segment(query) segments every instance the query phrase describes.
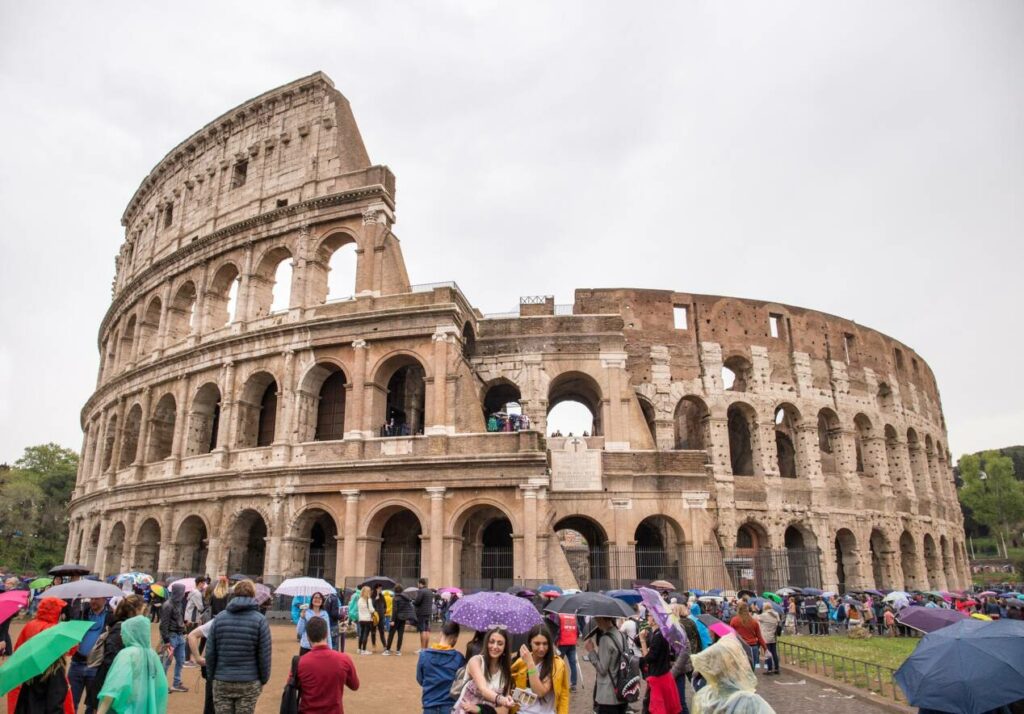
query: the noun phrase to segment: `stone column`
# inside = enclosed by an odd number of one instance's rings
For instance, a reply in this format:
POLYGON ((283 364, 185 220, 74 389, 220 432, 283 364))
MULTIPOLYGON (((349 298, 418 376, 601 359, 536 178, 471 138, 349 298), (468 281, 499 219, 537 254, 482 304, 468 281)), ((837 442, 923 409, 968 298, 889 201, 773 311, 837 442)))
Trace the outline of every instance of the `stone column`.
POLYGON ((171 298, 171 280, 169 277, 164 286, 162 296, 160 320, 156 342, 155 356, 159 358, 165 348, 167 342, 168 322, 168 315, 171 298))
POLYGON ((177 410, 170 458, 172 462, 172 472, 176 474, 180 473, 180 464, 182 455, 185 451, 186 426, 188 418, 188 409, 189 385, 190 381, 187 376, 179 379, 177 387, 177 410))
POLYGON ((235 324, 239 323, 244 324, 253 318, 250 314, 251 307, 251 279, 253 256, 253 244, 250 242, 246 244, 243 268, 240 278, 240 282, 237 297, 235 314, 237 317, 234 321, 235 324))
POLYGON ((356 556, 358 532, 358 505, 360 494, 359 490, 342 490, 341 493, 345 498, 344 538, 342 563, 339 575, 339 581, 342 577, 359 576, 364 575, 356 572, 356 556))
POLYGON ((351 398, 346 400, 346 417, 345 422, 349 429, 344 435, 344 439, 362 440, 367 432, 365 410, 366 402, 368 398, 366 386, 366 372, 368 347, 366 340, 358 339, 351 343, 353 354, 353 369, 351 398))
MULTIPOLYGON (((226 457, 234 443, 235 433, 235 420, 234 382, 235 368, 233 362, 228 361, 224 365, 221 392, 221 408, 218 426, 217 445, 215 452, 221 453, 226 457)), ((226 458, 221 464, 221 468, 227 467, 226 458)))
POLYGON ((285 499, 279 495, 274 495, 271 500, 270 513, 271 523, 267 524, 268 528, 268 535, 265 539, 267 544, 264 563, 264 578, 266 582, 276 585, 281 581, 282 569, 282 530, 284 526, 283 508, 285 499))
POLYGON ((215 577, 226 570, 226 565, 223 561, 222 545, 224 538, 220 530, 223 517, 223 504, 214 498, 215 505, 209 517, 209 528, 207 542, 207 554, 206 569, 207 573, 215 577))
POLYGON ((100 521, 100 531, 93 562, 90 566, 92 571, 98 573, 102 580, 107 574, 104 571, 106 558, 107 542, 112 524, 105 511, 101 516, 100 521))
POLYGON ((282 353, 284 368, 282 377, 278 392, 280 396, 279 401, 278 425, 281 425, 276 430, 274 442, 275 446, 290 443, 290 436, 293 432, 293 422, 295 394, 294 385, 294 350, 288 350, 282 353))
POLYGON ((111 474, 107 485, 112 486, 116 484, 116 475, 120 462, 120 451, 123 440, 126 405, 126 400, 124 396, 118 399, 117 408, 117 427, 115 433, 111 459, 108 471, 111 474))
POLYGON ((433 335, 434 352, 433 357, 433 381, 431 393, 431 425, 424 431, 428 435, 442 435, 447 434, 447 379, 448 345, 455 343, 455 337, 450 328, 438 328, 433 335))
POLYGON ((128 572, 134 564, 135 560, 135 526, 137 518, 137 512, 133 510, 127 510, 124 521, 125 525, 125 540, 122 552, 122 559, 119 567, 121 572, 128 572))
POLYGON ((524 539, 523 548, 524 562, 523 575, 528 580, 533 580, 538 578, 537 563, 537 533, 538 529, 537 514, 537 486, 530 484, 524 484, 519 486, 522 493, 523 505, 524 539))
MULTIPOLYGON (((603 401, 608 405, 604 410, 602 427, 605 438, 605 448, 612 450, 625 450, 630 448, 628 425, 622 397, 626 362, 626 352, 602 352, 600 356, 605 375, 605 385, 608 391, 603 401)), ((630 394, 630 399, 635 398, 630 394)))
MULTIPOLYGON (((174 522, 174 506, 166 505, 162 511, 161 526, 161 543, 157 545, 159 549, 158 560, 158 570, 161 575, 172 572, 177 562, 177 548, 173 534, 174 522)), ((153 577, 158 577, 156 573, 153 577)))
POLYGON ((149 428, 150 408, 152 388, 147 386, 143 388, 140 401, 141 418, 139 428, 138 440, 135 457, 132 463, 136 470, 135 477, 135 481, 141 481, 143 477, 143 464, 145 463, 149 439, 149 428))
POLYGON ((445 487, 428 487, 426 490, 430 498, 430 515, 429 560, 430 564, 426 574, 435 588, 443 584, 443 572, 444 508, 445 487))

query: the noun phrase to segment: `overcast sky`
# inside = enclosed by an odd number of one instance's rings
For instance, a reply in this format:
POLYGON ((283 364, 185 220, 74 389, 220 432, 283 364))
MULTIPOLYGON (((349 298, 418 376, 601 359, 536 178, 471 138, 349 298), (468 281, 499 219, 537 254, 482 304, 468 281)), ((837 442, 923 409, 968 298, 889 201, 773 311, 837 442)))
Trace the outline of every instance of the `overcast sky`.
POLYGON ((514 309, 520 295, 551 294, 566 304, 577 287, 646 287, 767 299, 836 313, 896 337, 918 351, 936 372, 954 453, 1024 442, 1024 246, 1024 2, 938 2, 677 2, 657 4, 481 1, 404 3, 282 2, 66 3, 1 1, 0 6, 0 241, 0 461, 14 461, 26 446, 53 440, 80 449, 80 409, 96 384, 98 327, 109 301, 115 255, 124 235, 119 216, 141 180, 168 150, 212 119, 247 99, 316 70, 324 70, 351 102, 371 158, 397 174, 398 233, 413 283, 453 279, 484 312, 514 309))

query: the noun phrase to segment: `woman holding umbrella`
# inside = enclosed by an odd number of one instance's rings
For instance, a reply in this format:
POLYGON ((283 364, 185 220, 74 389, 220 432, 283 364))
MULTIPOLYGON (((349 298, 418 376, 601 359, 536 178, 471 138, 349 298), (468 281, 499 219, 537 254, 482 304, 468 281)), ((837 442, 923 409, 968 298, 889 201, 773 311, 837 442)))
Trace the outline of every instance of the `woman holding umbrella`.
POLYGON ((643 711, 653 714, 679 714, 682 710, 677 685, 671 673, 673 662, 670 645, 661 631, 654 613, 649 613, 647 619, 648 628, 641 630, 639 637, 641 649, 641 667, 646 669, 647 686, 643 711))
POLYGON ((476 714, 482 705, 490 706, 499 714, 506 714, 515 703, 510 694, 512 683, 508 631, 505 626, 496 626, 486 631, 484 639, 484 652, 470 659, 467 665, 467 680, 453 710, 457 714, 476 714))
POLYGON ((323 608, 325 600, 323 593, 317 592, 311 596, 309 606, 302 606, 297 625, 297 633, 300 639, 300 656, 304 655, 310 651, 312 647, 306 633, 306 627, 310 620, 316 617, 322 618, 327 626, 327 647, 332 649, 332 643, 330 631, 330 619, 327 612, 323 608))

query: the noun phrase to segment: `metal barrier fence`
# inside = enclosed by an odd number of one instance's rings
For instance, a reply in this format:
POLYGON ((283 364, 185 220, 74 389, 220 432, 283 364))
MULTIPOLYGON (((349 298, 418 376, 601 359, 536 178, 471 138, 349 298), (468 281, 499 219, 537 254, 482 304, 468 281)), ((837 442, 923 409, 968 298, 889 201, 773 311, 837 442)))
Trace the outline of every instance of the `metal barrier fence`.
POLYGON ((896 670, 885 666, 865 661, 812 649, 779 639, 777 645, 782 664, 799 667, 814 673, 823 675, 872 692, 886 699, 900 703, 906 703, 906 698, 902 690, 893 679, 896 670))

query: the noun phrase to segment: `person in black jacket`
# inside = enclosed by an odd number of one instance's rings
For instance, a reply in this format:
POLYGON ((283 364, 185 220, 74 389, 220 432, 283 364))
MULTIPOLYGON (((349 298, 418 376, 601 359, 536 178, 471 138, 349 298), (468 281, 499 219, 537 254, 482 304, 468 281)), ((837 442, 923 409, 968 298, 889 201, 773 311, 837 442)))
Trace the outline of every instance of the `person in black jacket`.
POLYGON ((376 647, 376 635, 379 634, 382 647, 386 647, 387 643, 385 624, 387 609, 387 603, 383 593, 383 586, 379 585, 374 587, 371 601, 376 615, 376 621, 371 632, 373 644, 376 647))
POLYGON ((417 628, 420 634, 420 649, 425 650, 429 648, 430 626, 430 620, 432 613, 434 601, 434 591, 427 587, 428 582, 426 578, 421 578, 418 582, 418 589, 413 604, 416 612, 417 628))
POLYGON ((121 635, 121 624, 129 618, 144 614, 145 602, 141 596, 133 594, 122 599, 113 613, 113 617, 103 644, 103 657, 94 677, 92 686, 87 691, 87 705, 98 708, 97 694, 101 691, 107 675, 115 657, 124 647, 121 635))
POLYGON ((166 671, 173 657, 175 665, 172 682, 170 692, 188 692, 181 679, 182 668, 187 656, 185 641, 185 624, 184 620, 185 600, 185 585, 180 583, 172 583, 170 596, 162 608, 159 631, 162 643, 165 649, 162 659, 166 671))
POLYGON ((237 714, 253 714, 259 696, 271 673, 271 633, 265 617, 260 613, 255 597, 255 586, 251 580, 242 580, 233 587, 234 596, 223 613, 214 618, 208 637, 205 653, 207 675, 213 682, 214 711, 228 711, 237 714))
POLYGON ((408 621, 415 620, 416 614, 412 601, 403 593, 403 586, 399 584, 395 588, 395 593, 392 600, 392 619, 387 641, 383 655, 389 655, 397 632, 397 646, 394 654, 400 656, 403 642, 405 626, 408 621))

